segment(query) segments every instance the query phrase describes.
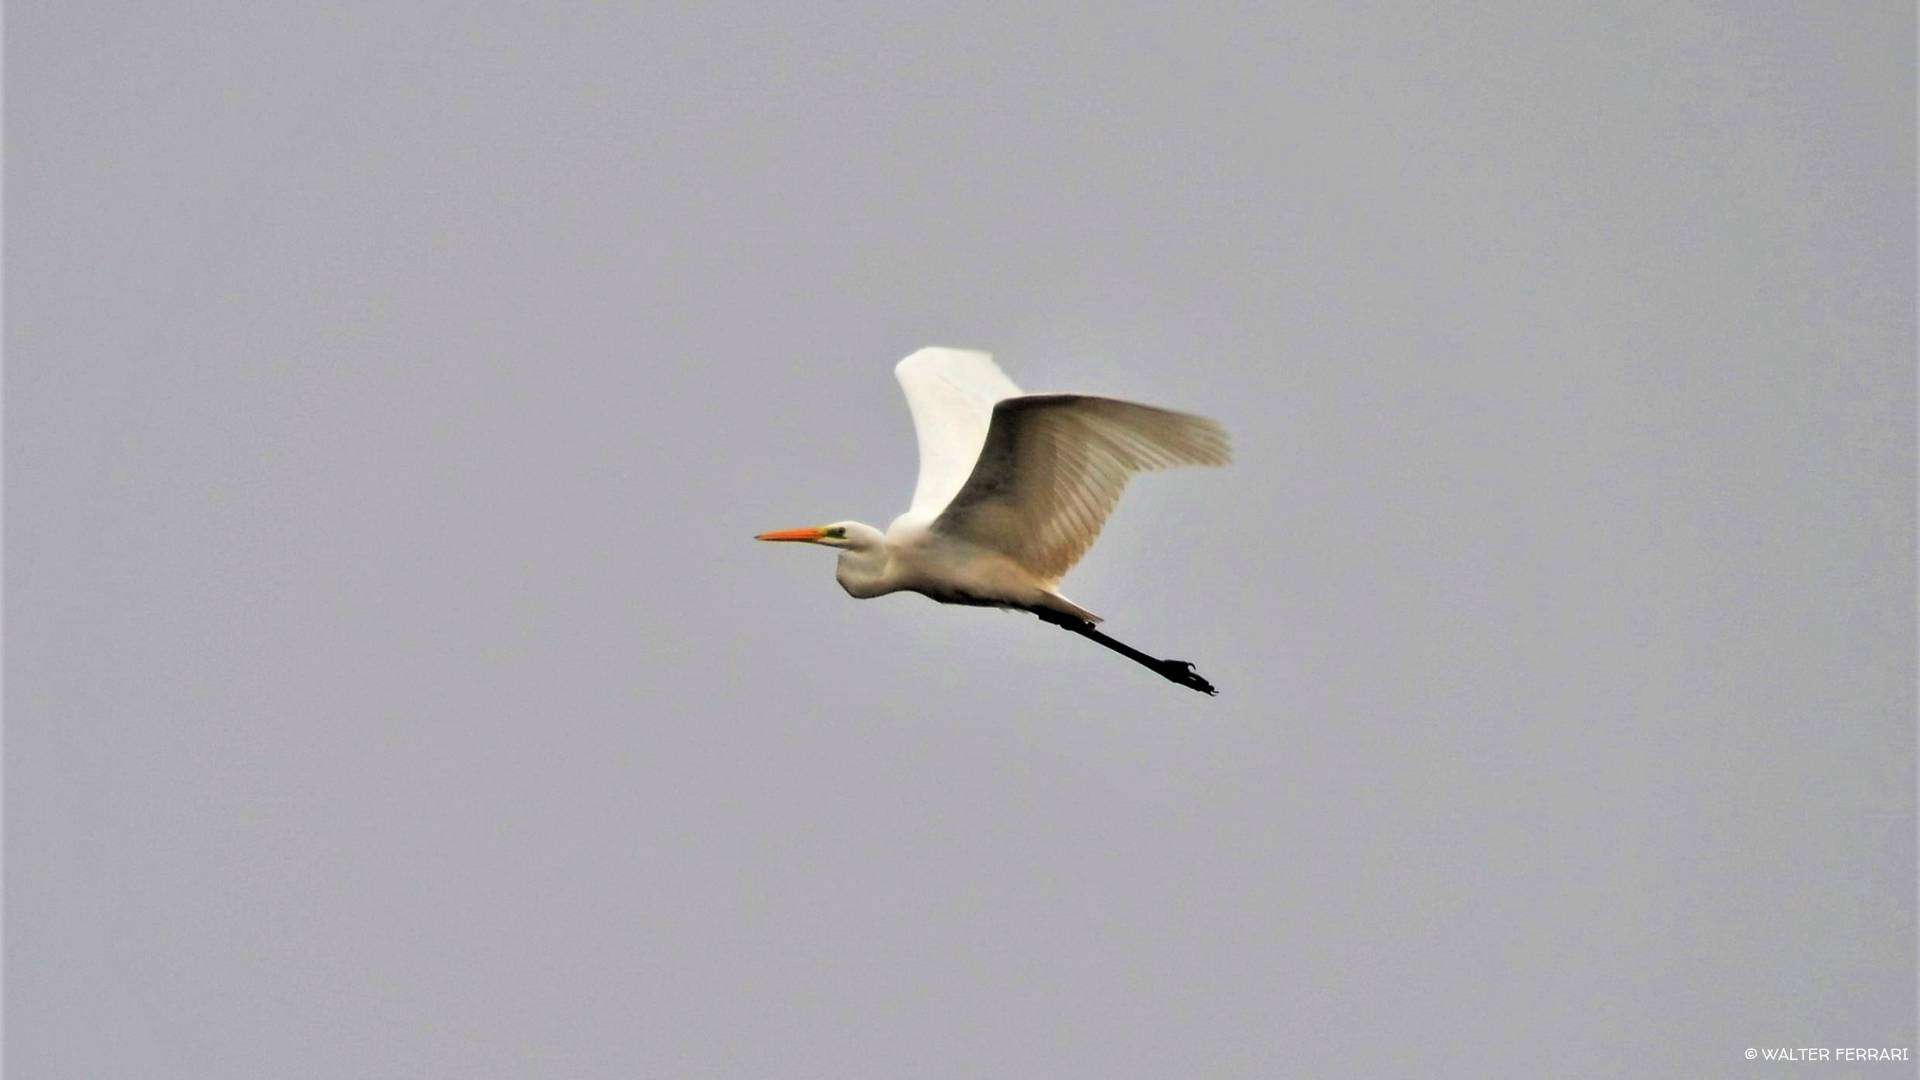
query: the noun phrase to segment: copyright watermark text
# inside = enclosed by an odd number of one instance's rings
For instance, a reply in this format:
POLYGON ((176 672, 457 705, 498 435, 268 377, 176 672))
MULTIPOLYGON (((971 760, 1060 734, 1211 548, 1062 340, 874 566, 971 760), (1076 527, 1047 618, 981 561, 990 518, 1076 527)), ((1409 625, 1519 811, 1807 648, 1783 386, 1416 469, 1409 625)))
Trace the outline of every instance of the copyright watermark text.
POLYGON ((1787 1062, 1908 1062, 1912 1060, 1910 1048, 1904 1047, 1885 1048, 1857 1047, 1749 1047, 1743 1053, 1747 1060, 1787 1062))

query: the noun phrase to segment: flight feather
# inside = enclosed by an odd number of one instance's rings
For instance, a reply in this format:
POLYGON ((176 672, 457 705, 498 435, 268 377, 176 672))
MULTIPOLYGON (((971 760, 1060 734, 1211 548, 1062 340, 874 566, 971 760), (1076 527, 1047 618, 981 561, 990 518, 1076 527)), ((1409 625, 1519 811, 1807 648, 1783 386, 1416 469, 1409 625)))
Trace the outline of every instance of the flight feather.
POLYGON ((913 418, 919 450, 919 471, 909 513, 929 521, 940 513, 966 482, 985 443, 995 402, 1022 393, 985 352, 939 347, 922 348, 896 364, 895 373, 905 394, 913 418))
POLYGON ((1062 394, 1009 397, 994 404, 982 446, 970 474, 932 525, 933 531, 960 537, 1003 553, 1043 579, 1058 581, 1095 541, 1133 473, 1185 465, 1224 465, 1231 458, 1228 436, 1218 424, 1202 417, 1110 398, 1062 394))

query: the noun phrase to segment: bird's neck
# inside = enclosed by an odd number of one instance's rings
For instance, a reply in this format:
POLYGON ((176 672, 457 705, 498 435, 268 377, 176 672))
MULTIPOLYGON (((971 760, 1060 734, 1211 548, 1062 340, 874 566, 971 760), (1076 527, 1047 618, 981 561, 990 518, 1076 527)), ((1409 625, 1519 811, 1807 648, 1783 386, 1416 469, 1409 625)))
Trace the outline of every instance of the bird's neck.
POLYGON ((857 598, 869 598, 896 591, 900 586, 894 579, 893 562, 883 543, 870 548, 846 549, 839 554, 835 577, 848 594, 857 598))

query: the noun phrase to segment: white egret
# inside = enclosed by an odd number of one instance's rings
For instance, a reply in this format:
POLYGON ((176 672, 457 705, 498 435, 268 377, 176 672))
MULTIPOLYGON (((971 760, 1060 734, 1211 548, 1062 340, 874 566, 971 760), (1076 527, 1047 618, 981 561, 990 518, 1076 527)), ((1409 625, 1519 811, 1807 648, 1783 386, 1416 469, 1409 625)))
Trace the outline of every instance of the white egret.
POLYGON ((914 420, 921 461, 911 506, 884 531, 855 521, 762 533, 755 539, 811 543, 839 549, 836 579, 856 599, 912 590, 940 602, 1018 609, 1098 642, 1174 681, 1211 695, 1217 691, 1185 661, 1156 659, 1094 629, 1100 618, 1059 594, 1058 582, 1094 542, 1133 472, 1185 465, 1226 465, 1229 442, 1221 426, 1201 417, 1110 398, 1067 394, 1023 394, 985 352, 933 347, 918 350, 895 366, 914 420))

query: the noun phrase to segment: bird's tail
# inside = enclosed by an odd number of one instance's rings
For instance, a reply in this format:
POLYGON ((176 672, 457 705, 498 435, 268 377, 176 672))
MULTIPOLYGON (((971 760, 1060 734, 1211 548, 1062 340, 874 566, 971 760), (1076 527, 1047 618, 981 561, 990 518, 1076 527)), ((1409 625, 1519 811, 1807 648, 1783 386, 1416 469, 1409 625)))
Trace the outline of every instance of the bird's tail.
POLYGON ((1079 619, 1088 623, 1096 624, 1103 621, 1101 617, 1077 605, 1056 591, 1049 590, 1043 594, 1042 606, 1054 611, 1079 619))

